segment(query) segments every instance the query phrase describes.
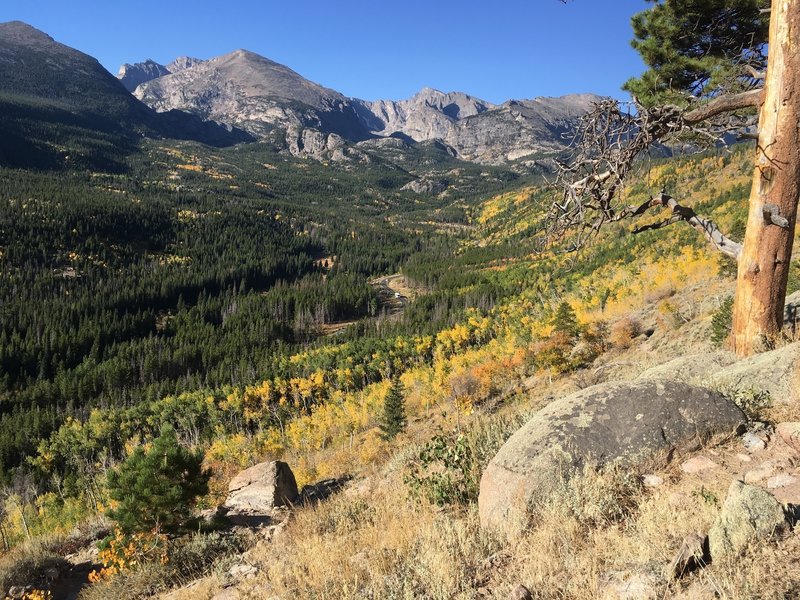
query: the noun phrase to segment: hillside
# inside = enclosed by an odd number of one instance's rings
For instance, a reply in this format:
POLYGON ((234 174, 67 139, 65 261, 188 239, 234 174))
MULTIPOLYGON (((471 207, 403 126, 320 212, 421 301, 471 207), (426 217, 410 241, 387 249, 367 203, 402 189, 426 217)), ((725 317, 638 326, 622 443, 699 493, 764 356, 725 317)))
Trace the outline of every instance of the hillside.
MULTIPOLYGON (((263 593, 350 596, 401 590, 424 596, 503 597, 519 583, 571 598, 603 584, 600 571, 620 568, 597 547, 603 544, 627 561, 624 573, 638 574, 692 527, 707 527, 718 510, 728 470, 713 481, 666 474, 670 485, 654 493, 614 480, 580 492, 614 503, 636 494, 615 517, 553 514, 527 543, 557 554, 573 551, 586 577, 575 578, 568 563, 558 568, 539 552, 519 551, 477 531, 476 477, 498 446, 530 412, 569 390, 606 381, 632 378, 679 355, 705 356, 712 377, 733 359, 713 359, 711 319, 732 289, 731 269, 687 227, 630 236, 613 230, 575 263, 563 255, 537 256, 531 234, 548 191, 536 186, 455 199, 447 208, 380 187, 376 179, 372 200, 344 184, 364 185, 344 168, 330 173, 331 197, 322 203, 316 187, 303 203, 298 194, 324 173, 321 166, 260 150, 238 155, 237 164, 226 162, 227 150, 207 154, 198 147, 153 145, 137 188, 122 189, 113 178, 98 182, 98 194, 152 198, 129 214, 113 209, 99 223, 148 219, 152 247, 132 238, 109 254, 97 229, 59 249, 61 270, 51 283, 73 296, 109 266, 157 273, 155 288, 135 270, 128 276, 155 312, 138 314, 112 338, 70 334, 84 345, 63 350, 56 344, 42 348, 56 357, 86 353, 73 367, 52 362, 55 375, 31 373, 6 381, 6 393, 25 406, 26 390, 65 389, 107 398, 91 410, 63 411, 61 399, 19 421, 19 411, 1 417, 8 431, 48 438, 30 451, 34 473, 58 474, 60 497, 50 491, 8 513, 2 530, 16 544, 24 537, 19 514, 33 533, 71 528, 83 511, 104 505, 104 466, 124 458, 131 439, 156 435, 158 422, 172 421, 182 442, 203 449, 213 476, 205 507, 222 501, 228 481, 240 468, 277 457, 289 462, 300 486, 327 480, 352 479, 351 490, 316 506, 301 509, 273 546, 257 537, 201 537, 192 542, 206 558, 190 568, 179 537, 170 548, 170 567, 126 572, 86 588, 85 597, 149 595, 206 575, 184 595, 211 598, 222 585, 234 584, 242 595, 263 593), (383 315, 367 282, 368 274, 389 273, 399 268, 419 291, 398 317, 383 315), (410 426, 407 433, 388 443, 377 432, 389 370, 401 374, 410 426), (566 300, 583 328, 581 347, 553 336, 553 315, 566 300), (683 525, 656 544, 646 531, 663 528, 671 493, 687 494, 683 525), (218 245, 202 251, 220 231, 229 240, 252 239, 252 260, 218 245), (261 259, 272 240, 303 260, 269 266, 261 259), (357 321, 332 338, 316 337, 315 324, 340 320, 357 321), (441 462, 449 480, 428 479, 418 465, 425 455, 441 462), (347 198, 362 198, 349 220, 324 218, 345 210, 347 198), (214 209, 224 188, 229 214, 223 221, 214 209), (269 269, 283 269, 285 282, 270 288, 269 269), (333 269, 326 273, 313 262, 317 256, 333 257, 333 269), (230 568, 243 561, 256 578, 243 579, 230 568), (441 442, 466 454, 429 454, 441 442), (240 274, 212 257, 237 257, 240 274), (554 530, 570 532, 563 544, 547 536, 554 530), (115 387, 114 381, 138 380, 144 387, 115 387), (631 544, 646 544, 652 551, 632 555, 631 544), (343 535, 351 539, 351 552, 337 546, 343 535), (114 375, 131 364, 136 373, 114 375), (363 220, 373 205, 376 221, 363 220), (410 234, 419 240, 406 251, 410 234), (238 553, 259 542, 244 558, 238 553)), ((748 149, 657 162, 627 191, 635 200, 669 181, 694 190, 694 205, 735 233, 744 218, 748 149)), ((760 577, 766 589, 785 592, 795 579, 789 566, 765 573, 756 558, 740 563, 741 573, 710 572, 720 590, 739 590, 742 577, 760 577)), ((763 381, 754 374, 714 383, 737 398, 760 398, 763 381)), ((758 415, 762 420, 798 418, 773 387, 774 405, 758 415)), ((18 345, 19 336, 6 331, 4 357, 35 356, 38 350, 18 345)), ((124 311, 127 291, 119 290, 106 310, 124 311)), ((7 266, 25 254, 4 243, 7 266)), ((42 328, 48 324, 32 314, 16 321, 42 328)), ((113 311, 85 321, 114 323, 113 311)), ((736 454, 736 440, 712 452, 736 454)), ((676 584, 681 589, 703 583, 690 579, 676 584)), ((56 304, 42 313, 60 314, 56 304)))
POLYGON ((180 111, 159 115, 130 95, 123 85, 90 56, 57 42, 44 33, 22 22, 0 23, 0 106, 3 116, 0 125, 0 162, 3 166, 57 169, 62 168, 92 168, 118 171, 123 168, 124 157, 134 152, 143 136, 196 140, 215 145, 229 145, 249 138, 241 132, 227 130, 180 111))

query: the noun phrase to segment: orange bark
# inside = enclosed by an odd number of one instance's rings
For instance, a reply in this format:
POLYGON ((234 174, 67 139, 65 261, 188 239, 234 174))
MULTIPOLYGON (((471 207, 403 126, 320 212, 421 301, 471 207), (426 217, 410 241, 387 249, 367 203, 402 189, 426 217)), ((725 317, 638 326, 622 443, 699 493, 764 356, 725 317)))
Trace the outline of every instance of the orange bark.
POLYGON ((733 320, 732 343, 737 356, 745 356, 766 349, 779 334, 783 321, 783 314, 800 189, 800 0, 772 0, 768 65, 763 103, 760 110, 758 144, 745 238, 739 261, 733 320))

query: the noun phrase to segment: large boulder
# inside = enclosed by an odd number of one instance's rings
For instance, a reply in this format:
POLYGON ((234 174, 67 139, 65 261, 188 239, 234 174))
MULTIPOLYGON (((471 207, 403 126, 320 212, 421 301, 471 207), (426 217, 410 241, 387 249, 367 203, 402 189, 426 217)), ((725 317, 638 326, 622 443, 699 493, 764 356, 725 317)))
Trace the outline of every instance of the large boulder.
POLYGON ((298 499, 298 490, 295 478, 288 464, 281 461, 273 461, 258 464, 241 472, 232 479, 229 485, 229 493, 223 508, 231 512, 262 514, 267 514, 275 508, 292 504, 298 499))
POLYGON ((792 403, 800 400, 800 342, 795 342, 768 352, 760 353, 734 363, 715 373, 711 380, 724 385, 752 388, 756 390, 769 392, 772 401, 778 404, 792 403))
POLYGON ((737 406, 717 392, 676 381, 635 381, 606 383, 582 390, 553 402, 539 412, 507 441, 485 470, 480 483, 479 512, 482 526, 511 534, 524 528, 536 503, 549 497, 565 479, 588 464, 599 466, 615 462, 630 466, 646 458, 660 456, 664 459, 696 449, 713 435, 734 433, 742 427, 746 417, 737 406))
POLYGON ((709 533, 709 548, 712 560, 736 556, 752 541, 769 537, 783 529, 787 524, 784 508, 772 494, 758 487, 746 484, 740 481, 733 481, 729 489, 727 497, 717 518, 709 533))

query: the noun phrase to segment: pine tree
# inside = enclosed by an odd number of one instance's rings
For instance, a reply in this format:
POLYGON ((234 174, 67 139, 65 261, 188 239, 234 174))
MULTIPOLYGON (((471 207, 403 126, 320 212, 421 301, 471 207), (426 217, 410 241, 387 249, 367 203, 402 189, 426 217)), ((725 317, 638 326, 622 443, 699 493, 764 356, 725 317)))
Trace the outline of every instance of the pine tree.
POLYGON ((573 340, 577 338, 580 333, 580 329, 575 312, 568 302, 564 301, 559 304, 552 323, 554 333, 563 333, 568 339, 573 340))
POLYGON ((192 452, 181 446, 172 427, 166 426, 159 437, 154 440, 150 449, 137 448, 118 468, 109 471, 107 480, 110 497, 119 504, 107 513, 126 533, 141 531, 173 531, 179 529, 191 516, 191 512, 197 497, 207 493, 210 471, 202 468, 203 455, 202 451, 192 452))
POLYGON ((406 429, 406 419, 403 394, 404 388, 399 378, 394 378, 391 386, 385 398, 383 415, 380 427, 383 439, 388 440, 393 438, 406 429))

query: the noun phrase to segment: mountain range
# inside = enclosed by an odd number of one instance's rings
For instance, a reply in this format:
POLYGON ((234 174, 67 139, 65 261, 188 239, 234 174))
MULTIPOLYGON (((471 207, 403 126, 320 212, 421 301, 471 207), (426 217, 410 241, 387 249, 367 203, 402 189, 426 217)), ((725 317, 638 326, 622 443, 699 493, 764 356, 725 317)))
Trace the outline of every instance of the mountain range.
POLYGON ((527 100, 512 100, 496 105, 461 92, 444 93, 427 87, 409 99, 368 101, 351 97, 308 80, 289 68, 244 49, 207 60, 183 56, 164 66, 152 60, 122 65, 115 79, 95 58, 57 42, 43 32, 19 21, 0 24, 0 135, 0 163, 49 166, 77 159, 97 165, 126 145, 134 146, 143 137, 190 139, 217 146, 264 140, 295 156, 337 161, 368 160, 370 151, 384 148, 395 152, 419 143, 432 143, 455 158, 483 164, 503 164, 519 160, 530 162, 563 149, 568 135, 580 117, 598 97, 590 94, 527 100), (63 147, 78 145, 79 152, 66 152, 63 147))
POLYGON ((286 144, 294 153, 323 155, 340 146, 342 139, 355 143, 382 137, 399 137, 410 142, 440 140, 449 146, 460 159, 495 165, 532 155, 557 151, 563 148, 565 136, 575 124, 576 120, 598 97, 591 94, 577 94, 556 98, 510 101, 497 105, 461 92, 444 93, 427 87, 409 99, 368 101, 352 98, 308 80, 287 67, 246 50, 237 51, 206 61, 190 59, 193 63, 176 68, 148 61, 121 67, 120 77, 130 89, 134 81, 141 81, 132 91, 135 96, 157 111, 180 109, 214 121, 241 128, 259 138, 269 137, 276 127, 286 131, 286 144), (322 140, 317 135, 308 149, 303 141, 305 128, 324 135, 322 140))

